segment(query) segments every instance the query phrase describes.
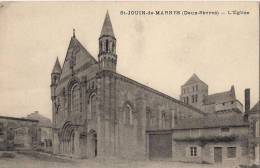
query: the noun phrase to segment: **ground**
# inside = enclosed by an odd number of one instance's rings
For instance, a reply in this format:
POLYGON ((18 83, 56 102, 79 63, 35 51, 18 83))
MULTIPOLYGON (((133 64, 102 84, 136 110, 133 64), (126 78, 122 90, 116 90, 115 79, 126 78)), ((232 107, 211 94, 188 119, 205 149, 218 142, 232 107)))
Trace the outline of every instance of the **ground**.
POLYGON ((196 164, 176 162, 166 161, 130 161, 114 159, 106 159, 108 160, 100 159, 83 159, 85 160, 77 159, 65 159, 57 158, 46 156, 43 157, 36 154, 19 154, 15 151, 15 158, 4 157, 0 158, 0 167, 3 168, 19 168, 17 167, 24 168, 223 168, 223 165, 196 164))

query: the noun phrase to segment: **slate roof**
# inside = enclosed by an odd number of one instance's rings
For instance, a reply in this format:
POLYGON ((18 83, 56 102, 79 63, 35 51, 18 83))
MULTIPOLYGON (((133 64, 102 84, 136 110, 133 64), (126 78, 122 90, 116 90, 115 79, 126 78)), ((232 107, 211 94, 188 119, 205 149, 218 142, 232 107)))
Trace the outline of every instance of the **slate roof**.
POLYGON ((0 119, 4 119, 13 120, 28 121, 33 122, 38 122, 40 121, 32 119, 22 118, 12 117, 4 116, 0 116, 0 119))
POLYGON ((204 104, 211 104, 220 103, 232 101, 236 100, 235 92, 234 87, 233 85, 229 91, 228 91, 217 93, 209 95, 204 98, 204 104))
POLYGON ((76 63, 74 67, 74 70, 78 68, 83 66, 84 64, 88 63, 92 65, 97 63, 96 59, 89 53, 85 47, 81 44, 77 38, 73 35, 71 38, 67 52, 64 63, 62 69, 61 79, 66 76, 70 74, 71 74, 71 63, 72 55, 75 57, 76 63))
POLYGON ((75 36, 75 35, 72 37, 71 38, 68 49, 70 49, 77 50, 77 49, 81 51, 83 51, 86 56, 90 56, 93 57, 94 61, 95 59, 94 58, 87 50, 80 42, 75 36))
POLYGON ((194 73, 188 80, 188 82, 187 80, 183 86, 193 84, 200 82, 205 83, 203 84, 208 85, 204 82, 194 73))
POLYGON ((61 67, 60 63, 58 59, 58 56, 55 63, 55 64, 53 68, 52 73, 59 73, 60 75, 61 71, 61 67))
POLYGON ((260 105, 259 100, 253 107, 250 111, 251 113, 258 112, 259 112, 260 108, 260 105))
POLYGON ((35 113, 32 113, 26 116, 28 117, 25 118, 32 120, 38 120, 39 122, 39 126, 50 127, 52 126, 51 120, 48 118, 41 115, 37 112, 33 112, 35 113))
POLYGON ((109 35, 110 36, 115 37, 113 30, 113 29, 110 18, 108 11, 107 11, 105 19, 103 25, 100 36, 101 37, 105 35, 109 35))
POLYGON ((239 126, 248 126, 248 122, 245 121, 243 115, 244 114, 235 114, 237 115, 229 116, 225 116, 209 115, 205 117, 199 118, 192 118, 179 120, 176 124, 174 128, 175 129, 196 129, 200 128, 202 129, 224 127, 229 127, 234 126, 232 127, 239 126))

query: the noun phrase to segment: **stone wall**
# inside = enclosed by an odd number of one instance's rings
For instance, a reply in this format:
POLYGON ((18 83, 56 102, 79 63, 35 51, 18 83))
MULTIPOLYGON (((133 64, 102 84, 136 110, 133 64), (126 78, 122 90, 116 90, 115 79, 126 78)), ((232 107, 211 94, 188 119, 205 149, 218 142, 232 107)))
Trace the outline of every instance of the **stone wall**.
POLYGON ((154 129, 158 130, 165 129, 169 129, 174 127, 174 123, 180 118, 193 118, 200 117, 204 115, 202 112, 166 95, 132 80, 121 75, 107 71, 103 71, 98 74, 97 80, 98 86, 97 85, 98 119, 98 154, 106 156, 111 155, 134 159, 145 159, 147 155, 146 150, 146 135, 145 133, 146 129, 154 129), (153 121, 147 128, 147 121, 146 117, 148 108, 153 117, 153 121), (126 116, 127 111, 131 111, 131 115, 128 120, 126 116), (166 115, 163 122, 162 120, 162 114, 166 115))
POLYGON ((13 150, 17 148, 24 149, 32 149, 33 145, 38 145, 39 141, 37 133, 37 127, 38 121, 34 120, 23 119, 21 118, 7 117, 1 116, 0 119, 0 125, 1 129, 0 134, 0 150, 13 150), (22 134, 18 134, 17 130, 22 129, 22 134))
POLYGON ((221 147, 222 153, 221 152, 222 158, 222 164, 232 165, 235 164, 239 165, 240 164, 247 164, 248 160, 248 141, 247 137, 248 131, 247 125, 242 127, 229 127, 229 133, 221 132, 221 127, 217 128, 194 129, 180 130, 173 130, 173 155, 172 157, 174 161, 195 162, 215 163, 214 156, 214 147, 221 147), (236 156, 233 158, 228 158, 227 153, 227 147, 236 147, 236 156), (191 156, 191 151, 190 147, 197 147, 197 156, 191 156), (223 138, 218 140, 210 139, 210 137, 230 137, 228 138, 223 138))
POLYGON ((214 156, 214 147, 221 147, 222 149, 222 164, 231 165, 247 164, 248 160, 247 149, 242 143, 237 141, 233 142, 227 142, 209 143, 205 145, 202 146, 200 143, 196 142, 188 142, 182 141, 184 142, 174 142, 173 147, 173 155, 172 157, 174 161, 192 162, 203 163, 210 163, 214 164, 215 163, 214 156), (227 155, 227 147, 236 147, 236 157, 232 158, 228 158, 227 155), (190 147, 197 147, 197 156, 191 156, 190 153, 190 147))

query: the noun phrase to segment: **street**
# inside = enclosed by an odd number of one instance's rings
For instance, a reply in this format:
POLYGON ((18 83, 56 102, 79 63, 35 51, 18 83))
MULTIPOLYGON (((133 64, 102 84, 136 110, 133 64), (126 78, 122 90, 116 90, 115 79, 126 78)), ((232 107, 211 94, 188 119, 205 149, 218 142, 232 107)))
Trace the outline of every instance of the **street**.
MULTIPOLYGON (((29 155, 19 154, 15 152, 15 157, 13 158, 1 158, 0 161, 0 167, 3 168, 59 168, 113 168, 222 168, 226 166, 220 165, 200 164, 190 163, 186 163, 166 161, 130 161, 115 159, 103 160, 105 159, 69 159, 65 160, 53 158, 40 157, 35 155, 31 156, 29 155)), ((227 167, 230 168, 230 166, 227 167)))

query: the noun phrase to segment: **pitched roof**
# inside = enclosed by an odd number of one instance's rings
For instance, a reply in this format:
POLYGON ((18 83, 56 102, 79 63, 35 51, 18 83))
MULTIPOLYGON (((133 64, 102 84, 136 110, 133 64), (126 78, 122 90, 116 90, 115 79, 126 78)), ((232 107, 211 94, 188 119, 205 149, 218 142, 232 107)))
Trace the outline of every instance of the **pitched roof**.
POLYGON ((75 50, 75 49, 77 50, 78 49, 83 52, 83 53, 85 56, 89 56, 96 62, 95 58, 91 55, 88 51, 79 41, 75 36, 75 35, 74 33, 73 37, 72 37, 68 48, 71 49, 75 50))
POLYGON ((204 82, 194 73, 189 79, 188 82, 187 80, 183 86, 193 84, 200 82, 205 83, 203 84, 208 85, 204 82))
POLYGON ((234 87, 233 85, 229 91, 228 91, 217 93, 209 95, 204 98, 204 104, 209 104, 220 103, 236 100, 235 92, 234 87))
POLYGON ((250 111, 251 112, 259 112, 260 108, 260 105, 259 100, 253 107, 250 111))
POLYGON ((32 119, 22 118, 12 117, 4 116, 0 116, 0 120, 1 119, 16 120, 25 121, 34 122, 38 122, 40 121, 32 119))
POLYGON ((74 34, 71 38, 67 52, 63 66, 62 70, 61 79, 70 74, 71 74, 71 65, 73 61, 73 68, 74 70, 79 68, 83 66, 83 65, 87 63, 91 65, 96 64, 97 62, 96 60, 86 49, 78 40, 74 34))
POLYGON ((176 124, 174 128, 175 129, 193 129, 204 128, 202 129, 208 128, 212 128, 236 126, 247 126, 248 124, 249 123, 244 120, 243 114, 237 114, 230 116, 221 116, 213 115, 213 114, 205 117, 199 118, 192 118, 179 120, 176 124))
POLYGON ((52 126, 51 120, 48 118, 41 115, 36 111, 37 112, 32 113, 26 116, 28 117, 25 118, 33 120, 38 120, 39 122, 39 126, 50 127, 52 126))
POLYGON ((58 59, 58 56, 55 63, 55 64, 53 68, 52 73, 61 73, 61 67, 60 63, 58 59))
POLYGON ((109 35, 110 36, 115 37, 113 30, 113 29, 110 18, 108 11, 107 11, 103 25, 100 36, 101 37, 105 35, 109 35))

